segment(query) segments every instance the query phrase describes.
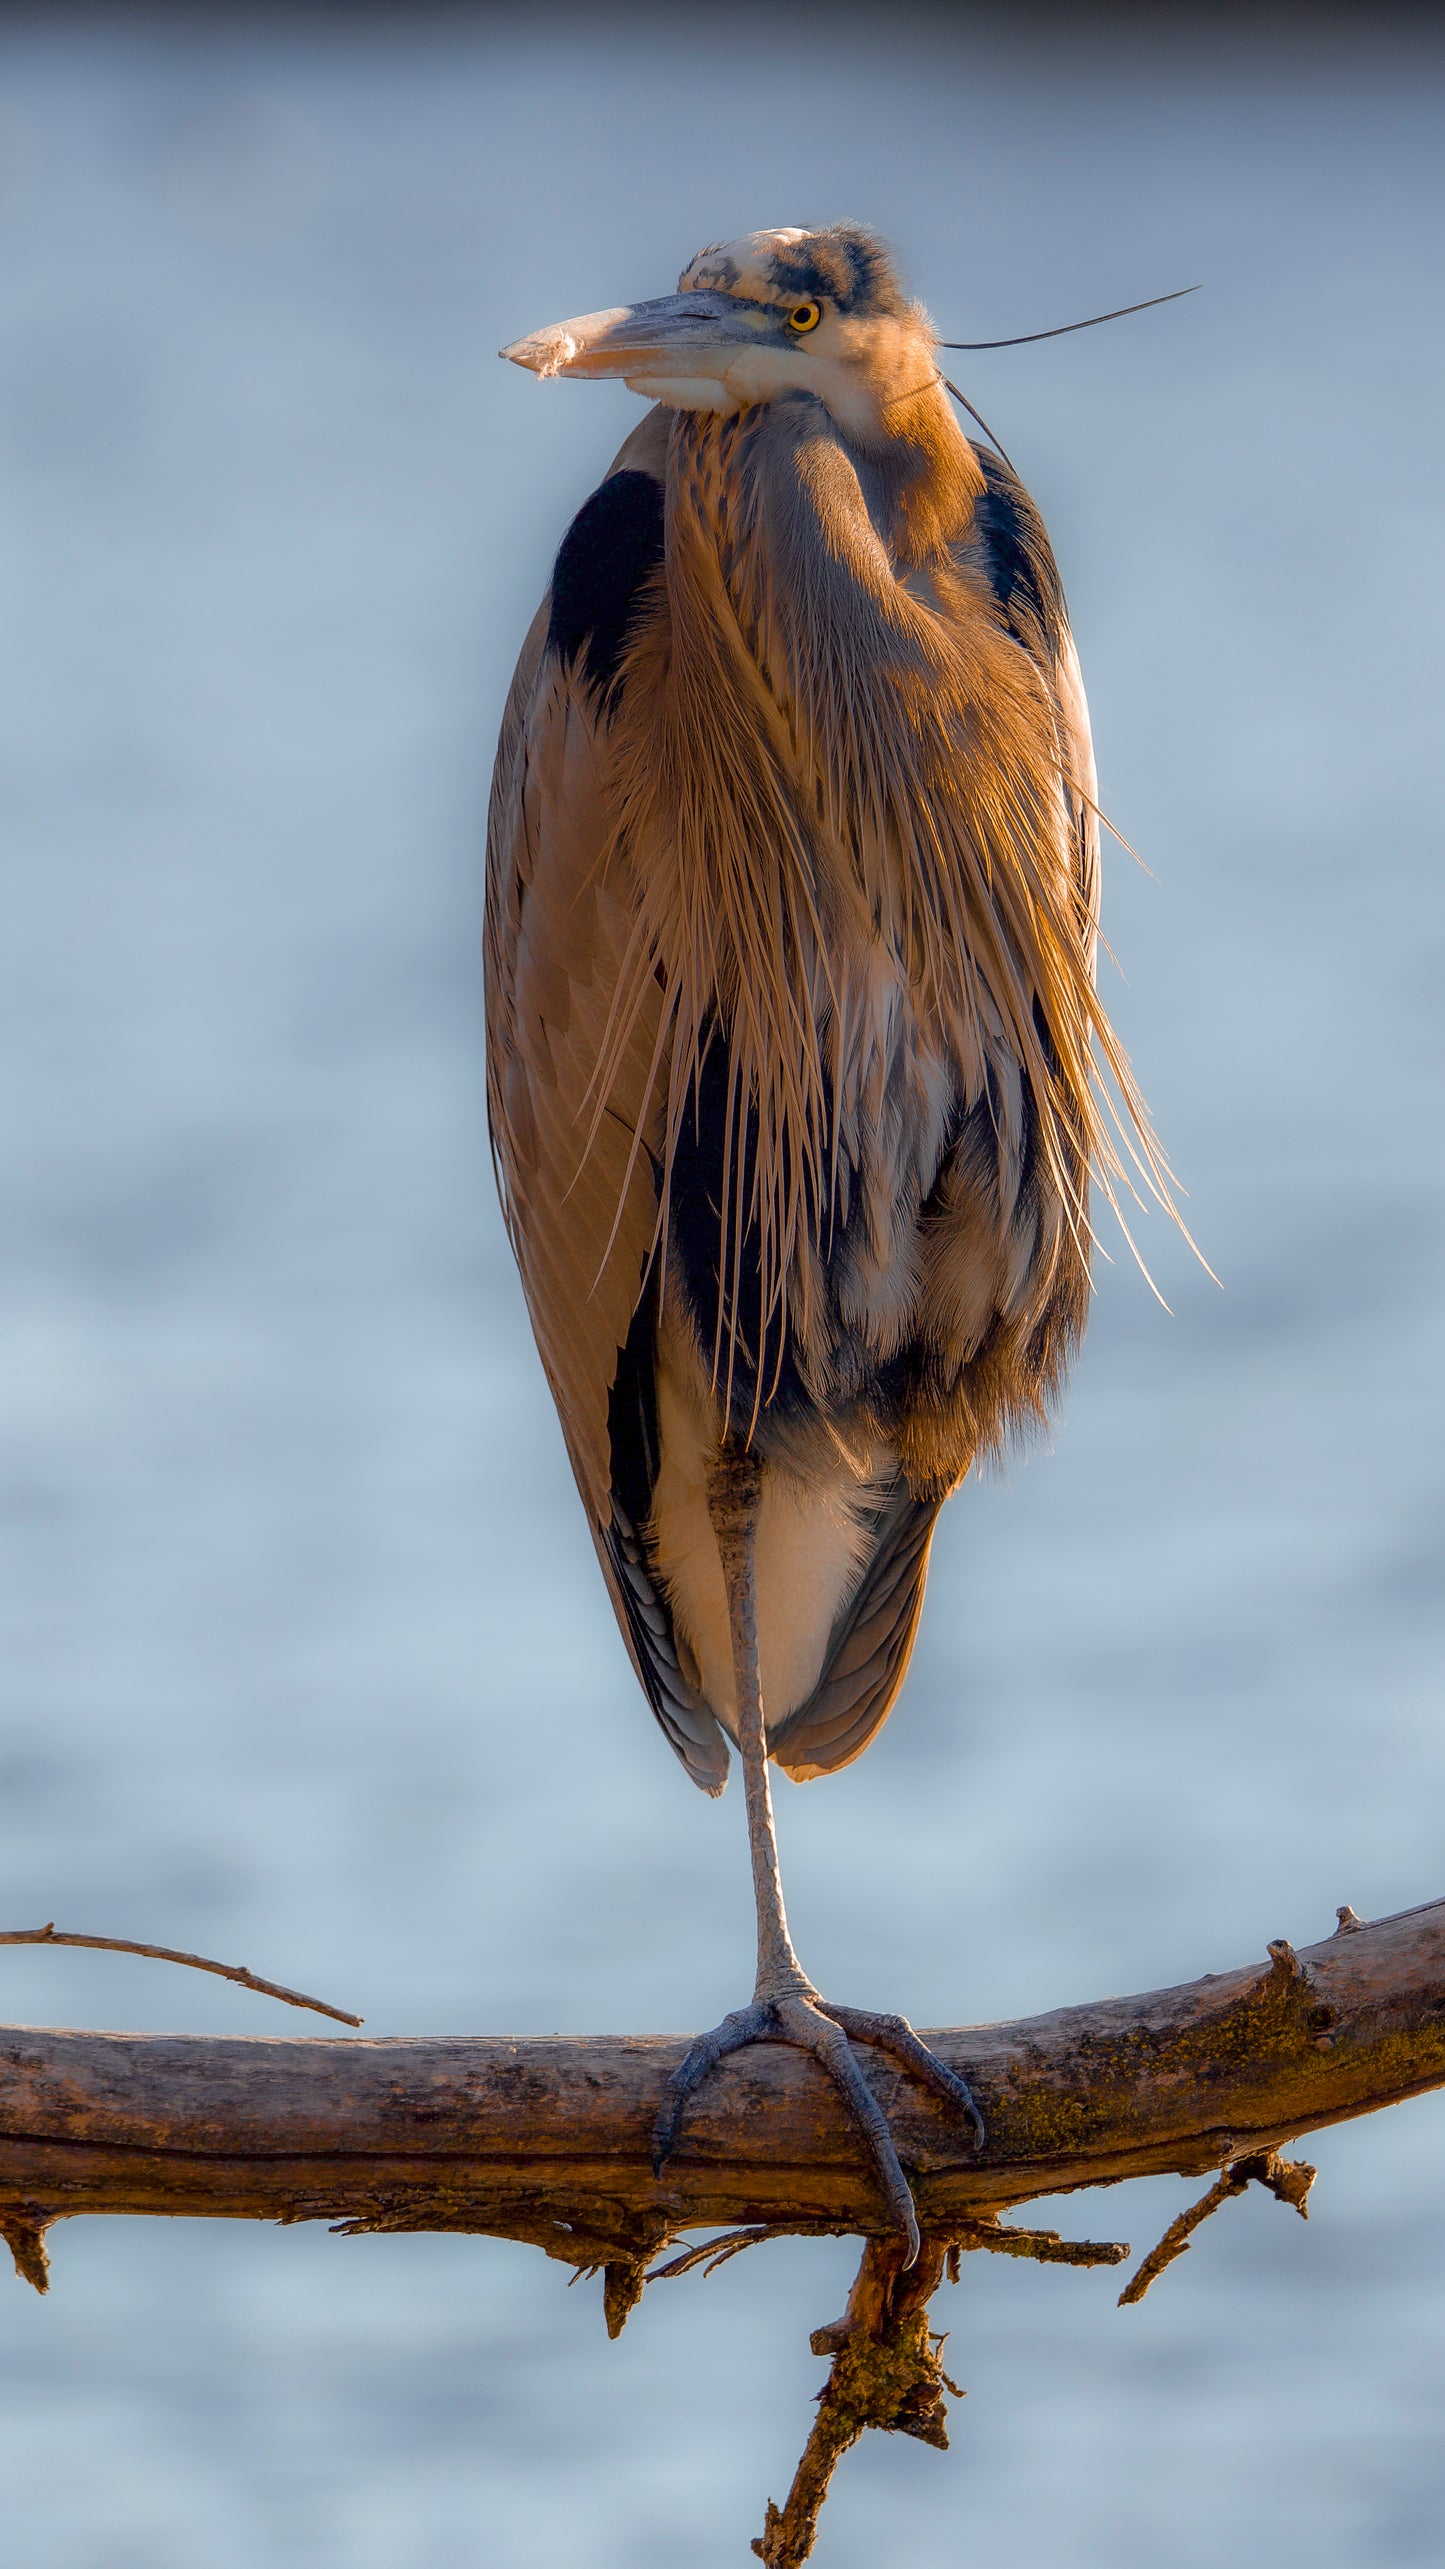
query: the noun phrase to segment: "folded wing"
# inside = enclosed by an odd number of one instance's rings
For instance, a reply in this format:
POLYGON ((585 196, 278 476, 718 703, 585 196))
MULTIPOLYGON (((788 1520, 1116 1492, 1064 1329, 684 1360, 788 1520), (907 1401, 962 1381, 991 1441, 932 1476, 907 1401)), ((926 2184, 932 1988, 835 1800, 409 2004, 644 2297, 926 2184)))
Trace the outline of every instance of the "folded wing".
POLYGON ((526 639, 504 716, 489 817, 486 958, 489 1121, 503 1204, 538 1346, 613 1603, 638 1675, 661 1726, 697 1783, 721 1790, 728 1758, 717 1723, 679 1667, 668 1610, 649 1568, 641 1535, 655 1462, 656 1429, 647 1361, 658 1194, 649 1111, 657 1084, 660 995, 643 999, 620 1051, 607 1040, 633 922, 632 906, 611 865, 605 746, 610 690, 635 617, 643 612, 662 548, 656 431, 646 422, 572 527, 559 555, 550 594, 526 639), (607 1094, 596 1077, 606 1051, 607 1094))

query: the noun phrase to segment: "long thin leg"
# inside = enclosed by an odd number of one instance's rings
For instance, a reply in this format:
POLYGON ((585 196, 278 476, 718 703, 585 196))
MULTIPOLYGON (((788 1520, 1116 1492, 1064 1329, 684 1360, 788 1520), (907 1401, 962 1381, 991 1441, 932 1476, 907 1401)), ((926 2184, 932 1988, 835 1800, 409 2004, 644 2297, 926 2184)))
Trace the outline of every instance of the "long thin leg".
POLYGON ((761 1484, 760 1465, 751 1453, 725 1454, 715 1473, 709 1495, 710 1512, 719 1547, 729 1611, 737 1697, 737 1739, 743 1775, 757 1926, 756 2001, 797 1995, 816 1999, 817 1993, 797 1959, 789 1933, 782 1890, 768 1769, 758 1647, 754 1553, 761 1484))
POLYGON ((921 2077, 934 2093, 968 2113, 980 2144, 983 2126, 967 2085, 926 2050, 904 2018, 830 2006, 822 2000, 796 1957, 786 1919, 772 1810, 757 1633, 754 1551, 761 1482, 760 1465, 751 1453, 725 1453, 708 1494, 728 1598, 737 1698, 737 1741, 743 1773, 757 1925, 757 1970, 753 2002, 694 2043, 670 2083, 653 2135, 653 2168, 659 2175, 676 2142, 687 2098, 699 2081, 727 2055, 753 2041, 784 2041, 807 2051, 835 2082, 871 2155, 893 2222, 908 2237, 910 2265, 918 2253, 919 2235, 914 2202, 886 2121, 849 2046, 848 2034, 873 2042, 921 2077))

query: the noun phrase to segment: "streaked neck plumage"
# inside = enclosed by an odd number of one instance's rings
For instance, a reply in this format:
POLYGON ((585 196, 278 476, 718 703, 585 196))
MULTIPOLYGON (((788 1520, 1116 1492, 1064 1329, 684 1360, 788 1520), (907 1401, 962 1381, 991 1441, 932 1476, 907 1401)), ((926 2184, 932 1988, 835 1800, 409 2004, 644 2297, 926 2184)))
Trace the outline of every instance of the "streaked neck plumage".
MULTIPOLYGON (((1022 1062, 1043 1105, 1042 1151, 1082 1218, 1077 1135, 1091 1130, 1089 1048, 1095 1001, 1078 934, 1056 707, 1039 672, 997 622, 986 575, 967 555, 980 467, 930 385, 900 407, 898 426, 863 449, 844 438, 820 402, 797 395, 726 418, 679 412, 669 434, 663 607, 634 641, 612 745, 620 820, 616 852, 635 881, 638 931, 613 1030, 620 1045, 651 980, 665 991, 659 1063, 665 1168, 705 1045, 724 1029, 739 1115, 756 1116, 758 1145, 748 1179, 761 1238, 764 1298, 807 1333, 816 1276, 815 1211, 827 1200, 840 1127, 899 1066, 900 1009, 919 1035, 905 1055, 926 1089, 941 1059, 966 1103, 985 1093, 996 1047, 1022 1062)), ((936 1136, 931 1112, 915 1124, 923 1148, 936 1136)))

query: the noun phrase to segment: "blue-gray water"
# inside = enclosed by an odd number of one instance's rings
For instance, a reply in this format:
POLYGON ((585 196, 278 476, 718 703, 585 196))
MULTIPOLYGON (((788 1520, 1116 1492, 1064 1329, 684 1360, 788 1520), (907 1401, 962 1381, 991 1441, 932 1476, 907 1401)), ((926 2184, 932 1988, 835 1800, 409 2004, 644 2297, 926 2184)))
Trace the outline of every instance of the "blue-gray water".
MULTIPOLYGON (((0 1924, 54 1919, 226 1955, 364 2010, 370 2031, 694 2028, 743 1995, 751 1956, 740 1805, 696 1796, 654 1732, 613 1633, 496 1219, 483 1133, 478 952, 482 798, 509 663, 563 525, 636 411, 622 387, 539 386, 494 361, 500 341, 568 313, 664 290, 699 243, 760 224, 859 214, 893 233, 949 337, 1000 336, 1203 279, 1195 299, 1088 336, 958 364, 1043 502, 1062 560, 1094 704, 1105 804, 1154 875, 1112 857, 1109 991, 1224 1292, 1147 1225, 1167 1317, 1125 1256, 1102 1272, 1095 1323, 1053 1446, 949 1509, 905 1703, 863 1763, 782 1803, 791 1905, 805 1958, 832 1993, 940 2023, 1160 1984, 1442 1892, 1441 1049, 1441 61, 1412 36, 1171 39, 1012 18, 1013 35, 714 12, 604 34, 549 18, 157 30, 39 20, 0 31, 0 794, 4 808, 0 1329, 4 1616, 0 1924)), ((806 2333, 840 2305, 848 2247, 783 2245, 650 2295, 613 2348, 591 2286, 531 2253, 487 2242, 96 2222, 56 2233, 50 2301, 0 2282, 0 2465, 8 2557, 30 2569, 724 2568, 782 2494, 820 2376, 806 2333)), ((1229 2208, 1139 2311, 1115 2311, 1116 2278, 975 2261, 939 2307, 967 2398, 947 2457, 877 2437, 843 2466, 818 2557, 825 2569, 986 2559, 1018 2569, 1374 2569, 1439 2560, 1445 2504, 1445 2107, 1436 2099, 1322 2138, 1309 2228, 1262 2197, 1229 2208)), ((110 1958, 6 1954, 3 2017, 301 2033, 301 2020, 212 1983, 110 1958)), ((1192 2190, 1164 2181, 1059 2207, 1063 2227, 1149 2244, 1192 2190)))

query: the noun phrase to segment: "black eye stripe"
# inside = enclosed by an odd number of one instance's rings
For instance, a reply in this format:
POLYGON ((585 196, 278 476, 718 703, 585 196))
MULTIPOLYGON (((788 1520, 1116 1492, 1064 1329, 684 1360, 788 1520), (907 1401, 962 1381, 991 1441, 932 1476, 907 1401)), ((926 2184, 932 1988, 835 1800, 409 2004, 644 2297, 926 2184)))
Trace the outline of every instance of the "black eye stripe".
POLYGON ((908 308, 884 245, 856 227, 845 225, 828 228, 777 251, 771 263, 771 273, 781 293, 827 303, 845 314, 901 314, 908 308))

